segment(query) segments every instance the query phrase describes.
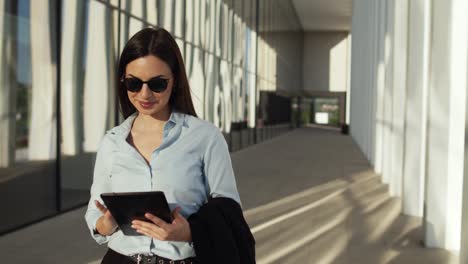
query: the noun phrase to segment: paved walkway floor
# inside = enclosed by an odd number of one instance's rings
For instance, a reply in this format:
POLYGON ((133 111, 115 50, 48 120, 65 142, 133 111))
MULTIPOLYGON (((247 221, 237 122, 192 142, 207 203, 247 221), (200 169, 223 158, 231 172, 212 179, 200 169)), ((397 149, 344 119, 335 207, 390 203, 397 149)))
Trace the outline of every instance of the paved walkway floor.
MULTIPOLYGON (((374 174, 368 163, 351 138, 332 131, 309 128, 302 128, 231 154, 233 164, 246 218, 257 241, 257 263, 349 263, 368 264, 391 263, 429 263, 440 264, 457 263, 457 257, 445 250, 428 249, 421 247, 422 234, 421 219, 401 215, 401 200, 388 196, 388 186, 381 183, 379 176, 374 174)), ((90 237, 84 221, 84 207, 0 237, 0 249, 1 263, 98 263, 106 250, 106 246, 98 246, 90 237)))

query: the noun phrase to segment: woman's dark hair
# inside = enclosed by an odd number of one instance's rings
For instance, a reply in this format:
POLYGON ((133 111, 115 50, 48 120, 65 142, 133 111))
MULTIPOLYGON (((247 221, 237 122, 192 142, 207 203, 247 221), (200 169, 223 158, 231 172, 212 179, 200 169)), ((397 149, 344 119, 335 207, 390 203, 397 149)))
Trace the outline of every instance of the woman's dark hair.
POLYGON ((164 61, 170 68, 174 77, 172 92, 168 104, 174 110, 197 117, 190 94, 190 88, 180 50, 175 40, 168 31, 162 28, 145 28, 136 33, 126 44, 123 50, 119 61, 117 77, 117 92, 119 99, 121 113, 126 118, 136 112, 136 108, 131 103, 128 97, 126 88, 120 80, 124 77, 127 64, 136 59, 150 55, 153 55, 164 61))

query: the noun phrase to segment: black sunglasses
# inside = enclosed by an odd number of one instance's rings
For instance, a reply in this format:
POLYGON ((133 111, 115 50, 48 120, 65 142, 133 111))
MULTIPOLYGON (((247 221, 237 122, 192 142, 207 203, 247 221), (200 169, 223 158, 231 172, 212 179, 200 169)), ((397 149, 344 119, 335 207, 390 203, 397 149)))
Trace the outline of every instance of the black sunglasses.
POLYGON ((161 77, 162 76, 156 76, 158 77, 154 77, 147 81, 143 81, 136 77, 134 77, 122 78, 121 81, 125 86, 128 91, 135 92, 139 92, 142 88, 143 84, 146 83, 151 91, 158 93, 164 92, 167 88, 169 80, 169 79, 161 77))

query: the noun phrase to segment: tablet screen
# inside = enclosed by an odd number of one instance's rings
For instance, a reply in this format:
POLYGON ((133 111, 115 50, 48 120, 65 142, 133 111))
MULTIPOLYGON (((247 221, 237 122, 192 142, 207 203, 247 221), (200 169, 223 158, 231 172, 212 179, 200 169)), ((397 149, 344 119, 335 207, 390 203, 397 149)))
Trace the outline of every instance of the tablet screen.
POLYGON ((125 235, 132 236, 140 236, 141 234, 131 227, 131 222, 134 220, 140 220, 152 222, 143 215, 146 213, 150 213, 169 223, 172 223, 172 216, 167 201, 163 192, 161 191, 152 191, 150 192, 132 192, 104 193, 100 195, 102 199, 116 221, 119 227, 125 235))

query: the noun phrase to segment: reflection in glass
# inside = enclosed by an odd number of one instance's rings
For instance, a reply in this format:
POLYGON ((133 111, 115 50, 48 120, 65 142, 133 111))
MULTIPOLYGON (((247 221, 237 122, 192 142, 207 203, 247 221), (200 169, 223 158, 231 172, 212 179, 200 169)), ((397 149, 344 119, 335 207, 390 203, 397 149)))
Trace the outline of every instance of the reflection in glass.
POLYGON ((146 7, 144 7, 144 11, 146 12, 146 20, 149 24, 156 25, 158 24, 157 3, 158 0, 147 0, 143 2, 147 3, 146 4, 146 7))
MULTIPOLYGON (((8 2, 0 6, 0 34, 1 39, 0 44, 0 134, 0 168, 4 168, 12 166, 15 161, 15 150, 17 147, 24 148, 27 146, 27 116, 29 113, 27 110, 29 96, 27 84, 20 84, 16 78, 17 55, 16 50, 21 48, 21 43, 30 40, 17 41, 18 36, 16 31, 21 31, 22 27, 20 19, 14 16, 14 12, 15 6, 8 2), (23 102, 18 106, 22 111, 15 113, 17 108, 16 105, 17 91, 23 93, 23 102), (21 133, 15 135, 16 130, 21 133), (17 48, 17 42, 20 47, 17 48), (18 22, 18 27, 15 26, 18 22), (20 128, 16 129, 17 125, 20 128)), ((24 73, 19 75, 24 77, 24 73)))
POLYGON ((186 69, 191 89, 192 99, 196 113, 200 118, 204 118, 204 89, 205 85, 204 66, 204 52, 197 48, 193 47, 193 45, 187 44, 186 47, 186 59, 185 61, 186 65, 186 69))
MULTIPOLYGON (((177 38, 182 38, 183 36, 183 30, 184 14, 184 10, 185 0, 176 0, 178 1, 174 1, 175 7, 174 16, 173 16, 175 20, 174 23, 175 23, 174 28, 174 36, 177 38)), ((182 46, 179 47, 183 47, 183 44, 182 46)))
POLYGON ((114 89, 115 85, 115 60, 114 34, 112 31, 112 20, 111 11, 105 5, 97 1, 91 1, 89 9, 88 27, 93 30, 88 30, 86 48, 86 58, 84 94, 84 151, 91 152, 95 152, 99 142, 113 120, 112 116, 108 116, 108 113, 114 114, 114 107, 110 101, 115 95, 114 89))
POLYGON ((232 80, 232 68, 230 64, 221 59, 219 69, 220 67, 220 72, 218 80, 218 84, 219 90, 215 88, 215 105, 218 105, 219 122, 224 132, 229 133, 231 130, 231 122, 233 122, 233 105, 232 80))
POLYGON ((61 189, 61 209, 67 209, 86 202, 89 198, 89 190, 92 180, 93 164, 94 156, 100 141, 106 130, 113 126, 116 117, 114 88, 115 82, 115 69, 117 37, 116 32, 117 12, 98 1, 89 1, 87 6, 83 1, 64 1, 63 6, 64 14, 62 25, 62 60, 68 63, 62 63, 61 80, 61 91, 62 135, 60 165, 61 189))
POLYGON ((164 28, 168 31, 172 33, 174 33, 174 23, 175 25, 174 17, 174 13, 175 9, 176 1, 170 0, 159 0, 158 3, 158 24, 164 28))
POLYGON ((232 80, 232 91, 233 121, 236 122, 244 121, 244 100, 245 94, 243 80, 243 70, 239 67, 234 66, 234 68, 232 80))
MULTIPOLYGON (((132 1, 130 8, 132 14, 136 16, 145 20, 146 10, 143 6, 143 2, 140 0, 136 0, 138 1, 132 1)), ((132 17, 130 17, 129 26, 129 37, 133 36, 136 33, 144 27, 144 23, 142 21, 132 17)))
POLYGON ((55 66, 57 57, 56 46, 57 36, 54 30, 56 15, 50 12, 56 8, 48 1, 40 0, 36 1, 23 0, 19 1, 1 1, 0 12, 0 71, 0 212, 8 212, 8 217, 0 217, 0 234, 31 221, 56 213, 56 195, 55 180, 56 154, 56 75, 55 66))
POLYGON ((54 64, 56 64, 56 41, 57 35, 54 29, 56 24, 54 20, 50 19, 52 7, 50 1, 42 0, 37 1, 31 1, 30 18, 31 18, 30 35, 36 45, 31 45, 32 85, 31 118, 30 116, 29 129, 35 133, 29 133, 28 144, 28 156, 29 160, 51 160, 56 158, 56 123, 55 106, 56 90, 55 71, 54 64))
MULTIPOLYGON (((282 14, 277 0, 269 1, 229 0, 56 0, 0 0, 0 202, 0 211, 8 211, 11 217, 0 219, 0 233, 23 224, 54 214, 61 210, 85 204, 89 196, 95 153, 106 130, 124 120, 116 110, 115 83, 115 72, 118 56, 129 38, 140 29, 149 25, 163 26, 175 35, 186 65, 196 111, 200 117, 214 123, 226 133, 230 133, 232 122, 247 121, 250 128, 255 126, 260 90, 277 90, 277 45, 284 45, 273 40, 271 32, 278 30, 278 16, 282 14), (56 106, 60 101, 60 138, 56 139, 58 132, 56 106), (37 197, 32 204, 20 197, 27 192, 31 196, 37 197), (257 33, 257 3, 261 6, 257 33), (56 27, 61 25, 61 39, 57 38, 56 27), (14 199, 17 205, 13 208, 6 203, 14 199), (60 82, 57 88, 57 76, 60 72, 60 82), (53 3, 61 3, 60 9, 53 3), (18 210, 27 207, 31 210, 18 210), (57 64, 59 56, 61 64, 57 64)), ((289 73, 291 80, 295 80, 300 71, 288 67, 283 72, 289 73)), ((287 59, 281 58, 281 67, 293 64, 287 59)), ((290 15, 293 25, 299 25, 297 19, 290 15)), ((294 38, 293 42, 302 43, 301 38, 294 38)))

